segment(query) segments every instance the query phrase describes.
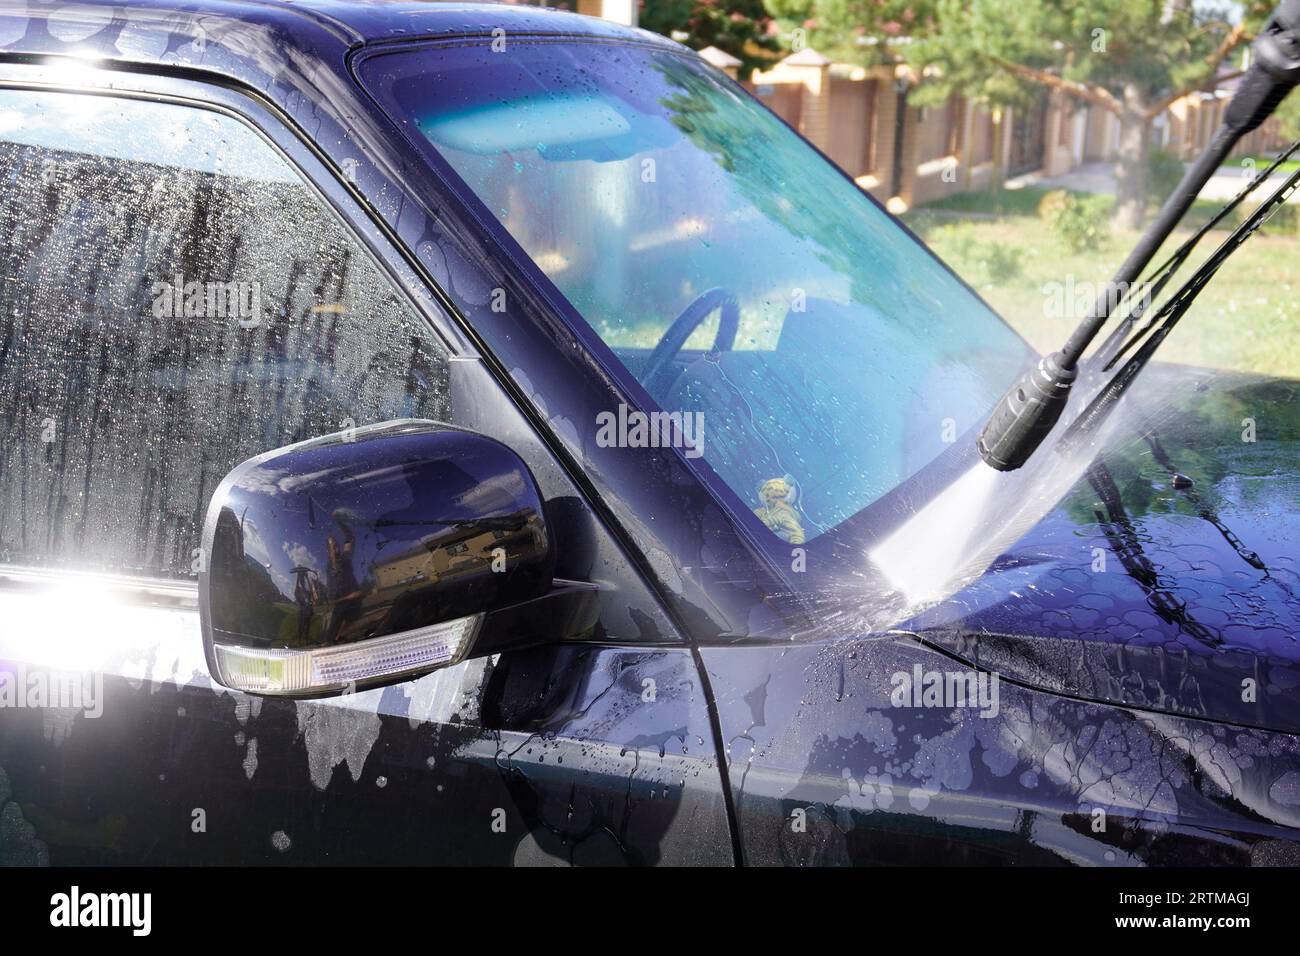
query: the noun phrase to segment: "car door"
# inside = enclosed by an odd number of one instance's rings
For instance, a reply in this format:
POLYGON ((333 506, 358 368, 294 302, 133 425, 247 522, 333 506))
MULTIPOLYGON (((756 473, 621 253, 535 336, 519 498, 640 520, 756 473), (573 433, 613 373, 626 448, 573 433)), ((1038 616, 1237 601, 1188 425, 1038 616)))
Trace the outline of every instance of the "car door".
POLYGON ((231 110, 232 93, 140 75, 101 77, 86 88, 29 88, 14 71, 0 79, 0 620, 0 864, 269 863, 731 863, 726 803, 697 661, 617 543, 427 289, 306 146, 256 102, 231 110), (582 634, 558 634, 550 646, 475 660, 398 685, 322 700, 257 699, 219 687, 208 672, 200 643, 195 579, 205 560, 198 538, 208 499, 225 473, 247 457, 305 438, 406 416, 455 422, 508 442, 534 470, 559 535, 557 575, 600 587, 600 621, 582 634))

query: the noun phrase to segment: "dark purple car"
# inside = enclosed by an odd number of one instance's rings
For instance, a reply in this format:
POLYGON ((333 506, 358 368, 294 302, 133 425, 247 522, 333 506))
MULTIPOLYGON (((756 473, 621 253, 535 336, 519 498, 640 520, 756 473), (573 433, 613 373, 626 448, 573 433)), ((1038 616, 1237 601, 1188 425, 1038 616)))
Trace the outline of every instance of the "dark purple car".
POLYGON ((601 21, 524 7, 409 3, 135 2, 0 7, 0 863, 1197 864, 1300 863, 1300 384, 1165 366, 1146 374, 1108 431, 1082 453, 1045 452, 1021 473, 971 481, 978 427, 1036 353, 909 232, 748 93, 681 45, 601 21))

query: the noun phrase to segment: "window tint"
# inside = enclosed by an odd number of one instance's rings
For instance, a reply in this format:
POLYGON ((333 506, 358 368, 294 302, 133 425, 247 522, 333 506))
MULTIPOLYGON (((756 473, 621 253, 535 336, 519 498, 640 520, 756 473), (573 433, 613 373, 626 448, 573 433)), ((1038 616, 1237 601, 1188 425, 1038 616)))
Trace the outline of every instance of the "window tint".
POLYGON ((448 418, 447 354, 423 320, 408 309, 369 256, 273 149, 240 122, 212 112, 173 105, 59 93, 0 91, 0 562, 191 578, 208 498, 228 469, 254 454, 313 436, 396 417, 448 418))

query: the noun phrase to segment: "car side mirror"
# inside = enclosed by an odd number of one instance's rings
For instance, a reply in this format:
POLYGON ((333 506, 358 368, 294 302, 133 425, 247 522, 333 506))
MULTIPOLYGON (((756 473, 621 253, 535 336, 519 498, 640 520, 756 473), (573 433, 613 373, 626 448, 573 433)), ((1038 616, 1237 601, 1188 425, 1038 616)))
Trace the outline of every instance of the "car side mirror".
POLYGON ((572 600, 575 587, 553 582, 554 554, 538 486, 522 460, 508 447, 484 436, 435 422, 406 420, 369 426, 314 439, 259 455, 235 468, 220 484, 209 506, 203 536, 205 565, 199 576, 201 619, 206 657, 214 678, 225 686, 259 695, 320 696, 405 678, 478 655, 580 631, 593 623, 593 600, 572 600))

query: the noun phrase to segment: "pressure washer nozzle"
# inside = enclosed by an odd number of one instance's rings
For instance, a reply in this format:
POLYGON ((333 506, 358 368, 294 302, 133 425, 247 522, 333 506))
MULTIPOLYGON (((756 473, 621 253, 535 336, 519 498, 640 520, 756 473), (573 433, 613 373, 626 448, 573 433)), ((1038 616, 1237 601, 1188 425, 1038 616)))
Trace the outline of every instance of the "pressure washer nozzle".
POLYGON ((1064 368, 1058 352, 1041 358, 1037 366, 1019 380, 1001 400, 979 438, 978 450, 985 463, 1001 472, 1019 469, 1033 453, 1058 421, 1068 401, 1071 388, 1077 376, 1077 368, 1064 368))

